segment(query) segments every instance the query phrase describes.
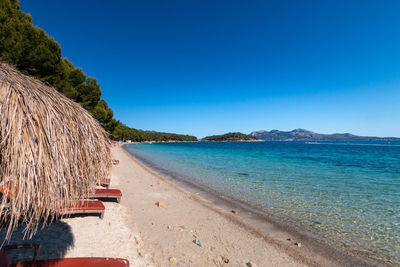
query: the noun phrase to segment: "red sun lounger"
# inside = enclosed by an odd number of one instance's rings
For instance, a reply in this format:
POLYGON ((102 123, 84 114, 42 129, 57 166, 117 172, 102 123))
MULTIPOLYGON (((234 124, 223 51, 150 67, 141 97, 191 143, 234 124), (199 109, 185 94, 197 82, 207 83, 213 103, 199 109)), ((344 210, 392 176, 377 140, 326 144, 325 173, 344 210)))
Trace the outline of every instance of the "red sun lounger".
POLYGON ((102 202, 97 200, 82 200, 74 203, 75 205, 71 204, 64 208, 61 208, 59 212, 64 215, 75 214, 100 214, 100 218, 103 219, 104 215, 105 208, 102 202))
POLYGON ((59 259, 39 260, 34 263, 30 262, 23 262, 10 265, 13 267, 23 267, 27 266, 44 267, 103 267, 129 267, 129 261, 125 259, 119 258, 99 258, 101 257, 85 258, 82 257, 78 258, 69 258, 59 259))
POLYGON ((102 178, 98 184, 99 185, 104 187, 109 188, 110 184, 110 178, 104 178, 103 180, 102 178))
POLYGON ((118 189, 95 189, 94 192, 89 195, 89 198, 106 198, 110 199, 111 198, 115 198, 119 204, 121 199, 122 195, 121 191, 118 189))
POLYGON ((54 259, 40 260, 36 260, 40 249, 40 245, 25 244, 21 245, 16 245, 4 246, 0 251, 0 267, 22 267, 26 266, 33 267, 76 267, 80 266, 95 267, 129 267, 129 261, 125 259, 119 258, 104 258, 98 257, 86 258, 82 257, 76 258, 64 258, 54 259), (24 262, 12 263, 5 251, 12 249, 21 249, 24 248, 34 248, 34 256, 32 261, 24 262))
MULTIPOLYGON (((100 218, 103 219, 104 215, 105 208, 102 202, 97 200, 83 200, 72 203, 66 207, 60 209, 58 212, 63 215, 74 214, 100 214, 100 218)), ((6 190, 5 190, 3 186, 0 186, 0 194, 4 194, 6 190)), ((7 198, 11 199, 12 197, 11 191, 7 190, 7 198)), ((121 198, 122 194, 118 197, 121 198)), ((102 189, 105 190, 110 190, 108 189, 102 189)))
POLYGON ((113 165, 115 165, 119 164, 119 160, 112 160, 113 165))

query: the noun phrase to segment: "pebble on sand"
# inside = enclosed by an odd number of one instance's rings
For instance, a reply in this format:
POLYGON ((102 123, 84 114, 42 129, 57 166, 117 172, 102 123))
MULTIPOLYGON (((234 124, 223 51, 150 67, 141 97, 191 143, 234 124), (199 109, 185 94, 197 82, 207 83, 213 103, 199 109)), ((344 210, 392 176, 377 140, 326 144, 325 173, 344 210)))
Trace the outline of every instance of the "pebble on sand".
POLYGON ((295 245, 299 247, 302 247, 302 243, 300 242, 296 242, 295 245))
POLYGON ((199 239, 195 239, 193 242, 197 245, 201 247, 202 247, 202 243, 199 239))
POLYGON ((156 205, 159 207, 163 207, 164 205, 164 203, 159 201, 155 203, 157 204, 156 205))
POLYGON ((170 263, 176 263, 176 259, 174 257, 170 257, 169 260, 170 263))
POLYGON ((222 259, 224 263, 228 264, 229 263, 229 259, 223 256, 222 255, 222 259))
POLYGON ((246 263, 246 266, 251 267, 256 267, 258 266, 254 263, 250 261, 246 263))
POLYGON ((234 210, 231 210, 232 213, 236 215, 238 214, 238 211, 234 210))

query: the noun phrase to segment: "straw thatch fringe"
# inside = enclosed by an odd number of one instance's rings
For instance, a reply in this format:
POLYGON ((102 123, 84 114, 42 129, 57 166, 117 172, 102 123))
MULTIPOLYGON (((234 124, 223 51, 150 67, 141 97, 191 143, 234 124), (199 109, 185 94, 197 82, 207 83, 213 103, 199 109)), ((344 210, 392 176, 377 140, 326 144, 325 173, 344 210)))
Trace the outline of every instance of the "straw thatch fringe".
POLYGON ((26 229, 30 236, 36 232, 38 223, 42 220, 53 220, 57 215, 57 210, 71 201, 84 198, 100 179, 106 176, 111 166, 109 140, 106 133, 98 122, 83 108, 78 104, 70 100, 54 89, 33 78, 21 74, 14 68, 0 61, 0 185, 10 198, 3 197, 0 204, 0 223, 2 227, 8 226, 7 238, 18 223, 26 223, 26 229))

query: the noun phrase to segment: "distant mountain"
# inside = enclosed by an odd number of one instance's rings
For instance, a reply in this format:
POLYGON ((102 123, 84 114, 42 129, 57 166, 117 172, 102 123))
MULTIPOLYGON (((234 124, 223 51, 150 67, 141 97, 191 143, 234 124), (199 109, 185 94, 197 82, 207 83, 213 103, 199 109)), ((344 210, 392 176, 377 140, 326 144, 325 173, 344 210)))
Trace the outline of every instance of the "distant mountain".
POLYGON ((253 131, 250 135, 266 141, 400 141, 400 138, 392 137, 381 137, 359 136, 348 133, 323 134, 319 134, 314 132, 303 129, 296 129, 291 131, 283 131, 275 130, 267 131, 263 130, 257 131, 253 131))
POLYGON ((251 135, 244 134, 239 132, 233 132, 229 133, 221 135, 216 135, 204 137, 201 141, 256 141, 260 140, 258 138, 251 135))

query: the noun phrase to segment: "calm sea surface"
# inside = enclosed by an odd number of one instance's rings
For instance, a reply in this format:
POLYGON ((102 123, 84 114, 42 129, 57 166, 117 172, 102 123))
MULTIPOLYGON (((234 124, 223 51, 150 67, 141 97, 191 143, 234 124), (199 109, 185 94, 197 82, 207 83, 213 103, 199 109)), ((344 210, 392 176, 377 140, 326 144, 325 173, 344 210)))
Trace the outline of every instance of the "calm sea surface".
POLYGON ((295 224, 324 240, 346 245, 368 254, 372 257, 394 265, 400 264, 400 142, 382 143, 317 143, 283 142, 199 142, 195 143, 135 144, 124 147, 127 151, 145 161, 182 179, 202 185, 224 195, 245 202, 267 215, 272 215, 286 222, 295 224))

